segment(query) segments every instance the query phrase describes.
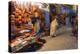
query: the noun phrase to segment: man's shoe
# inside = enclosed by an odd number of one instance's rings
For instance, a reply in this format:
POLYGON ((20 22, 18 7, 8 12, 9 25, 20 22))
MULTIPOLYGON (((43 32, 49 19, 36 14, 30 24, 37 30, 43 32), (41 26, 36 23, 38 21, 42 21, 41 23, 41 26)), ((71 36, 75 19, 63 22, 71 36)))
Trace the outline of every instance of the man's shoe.
POLYGON ((51 37, 56 37, 56 35, 54 35, 51 37))

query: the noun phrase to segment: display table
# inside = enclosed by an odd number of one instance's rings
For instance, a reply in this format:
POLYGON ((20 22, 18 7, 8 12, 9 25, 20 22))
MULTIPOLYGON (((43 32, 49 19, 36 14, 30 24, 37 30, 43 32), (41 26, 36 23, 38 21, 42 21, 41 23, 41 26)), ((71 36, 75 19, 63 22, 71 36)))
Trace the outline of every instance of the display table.
POLYGON ((12 51, 13 52, 15 52, 23 48, 24 47, 36 42, 36 37, 30 37, 22 39, 23 38, 18 37, 12 44, 11 42, 11 46, 10 44, 12 51))
POLYGON ((35 32, 32 31, 33 29, 31 25, 26 24, 26 26, 23 26, 20 28, 19 29, 17 28, 18 31, 17 32, 24 35, 16 37, 13 41, 12 39, 12 42, 10 43, 11 51, 14 52, 19 51, 21 49, 26 46, 30 46, 29 45, 36 42, 37 38, 37 37, 32 34, 35 32))

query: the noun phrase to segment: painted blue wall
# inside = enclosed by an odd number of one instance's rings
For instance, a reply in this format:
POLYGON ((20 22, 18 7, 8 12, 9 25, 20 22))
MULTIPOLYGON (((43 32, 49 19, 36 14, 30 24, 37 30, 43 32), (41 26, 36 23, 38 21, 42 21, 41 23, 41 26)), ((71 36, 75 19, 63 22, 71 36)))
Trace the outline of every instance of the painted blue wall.
POLYGON ((48 10, 47 12, 46 10, 44 16, 45 14, 45 23, 46 27, 50 28, 50 18, 48 10))

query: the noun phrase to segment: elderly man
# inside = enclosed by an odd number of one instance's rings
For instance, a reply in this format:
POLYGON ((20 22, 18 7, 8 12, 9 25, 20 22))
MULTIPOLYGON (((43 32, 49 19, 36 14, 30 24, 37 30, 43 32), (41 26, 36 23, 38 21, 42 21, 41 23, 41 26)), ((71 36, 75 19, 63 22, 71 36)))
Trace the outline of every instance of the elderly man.
POLYGON ((50 28, 50 36, 55 37, 56 35, 57 25, 58 27, 57 18, 56 20, 57 16, 56 15, 54 16, 52 16, 52 20, 50 28))

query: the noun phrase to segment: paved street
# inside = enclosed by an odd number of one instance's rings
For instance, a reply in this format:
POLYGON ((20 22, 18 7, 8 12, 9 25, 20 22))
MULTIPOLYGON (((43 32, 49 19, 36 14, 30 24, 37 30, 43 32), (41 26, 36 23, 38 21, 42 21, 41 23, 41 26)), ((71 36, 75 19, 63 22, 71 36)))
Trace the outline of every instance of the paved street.
POLYGON ((46 40, 46 42, 42 48, 37 51, 49 51, 52 50, 50 51, 55 50, 59 50, 72 49, 76 49, 78 44, 77 43, 77 39, 75 37, 71 36, 71 28, 69 28, 66 32, 65 27, 61 27, 63 28, 58 29, 57 36, 52 38, 53 37, 47 36, 48 37, 44 37, 42 38, 46 40))

